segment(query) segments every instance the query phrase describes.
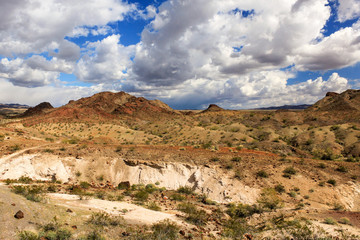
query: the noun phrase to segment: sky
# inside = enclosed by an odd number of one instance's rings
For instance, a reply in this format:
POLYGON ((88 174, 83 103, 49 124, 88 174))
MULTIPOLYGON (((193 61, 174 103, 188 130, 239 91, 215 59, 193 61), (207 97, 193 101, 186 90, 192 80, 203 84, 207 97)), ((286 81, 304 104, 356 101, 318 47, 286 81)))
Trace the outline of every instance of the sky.
POLYGON ((123 91, 150 99, 159 99, 176 109, 203 109, 212 103, 228 109, 238 109, 301 104, 311 104, 322 98, 329 91, 342 92, 349 88, 360 89, 360 0, 158 0, 100 0, 0 0, 0 103, 18 103, 33 106, 46 101, 57 107, 82 97, 87 97, 102 91, 123 91))

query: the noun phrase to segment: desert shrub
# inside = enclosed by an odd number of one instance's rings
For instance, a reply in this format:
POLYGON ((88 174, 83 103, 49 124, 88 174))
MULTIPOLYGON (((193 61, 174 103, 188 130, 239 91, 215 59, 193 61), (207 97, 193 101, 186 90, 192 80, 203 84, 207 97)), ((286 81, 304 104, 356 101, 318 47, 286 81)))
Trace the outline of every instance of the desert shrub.
POLYGON ((290 197, 295 198, 297 195, 298 194, 294 191, 290 191, 289 194, 290 197))
POLYGON ((298 203, 295 208, 295 210, 299 210, 304 208, 305 206, 305 204, 303 203, 298 203))
POLYGON ((342 204, 338 203, 334 203, 333 208, 333 210, 338 211, 344 210, 344 206, 342 204))
POLYGON ((203 203, 203 204, 210 205, 216 205, 216 202, 211 200, 211 198, 210 200, 206 194, 202 194, 198 196, 199 201, 203 203))
POLYGON ((296 174, 296 170, 292 167, 287 167, 287 168, 283 170, 283 177, 287 178, 291 178, 291 176, 296 174))
POLYGON ((189 202, 184 202, 186 203, 182 203, 178 204, 177 208, 180 212, 181 211, 185 213, 189 213, 194 212, 197 210, 194 204, 193 204, 189 202))
POLYGON ((233 157, 231 160, 231 161, 236 162, 240 162, 241 161, 241 157, 233 157))
POLYGON ((268 178, 269 175, 268 174, 265 170, 261 170, 257 172, 256 175, 258 177, 264 178, 268 178))
POLYGON ((39 239, 38 235, 30 231, 21 231, 18 235, 19 240, 37 240, 39 239))
POLYGON ((189 203, 182 203, 178 205, 178 210, 182 211, 182 212, 186 213, 185 220, 195 225, 202 226, 206 224, 208 220, 208 216, 204 210, 198 210, 193 204, 188 202, 189 203))
POLYGON ((244 239, 244 234, 249 233, 253 230, 251 228, 244 219, 232 219, 227 221, 224 227, 224 231, 223 236, 226 237, 233 239, 244 239))
POLYGON ((217 157, 213 157, 209 160, 212 162, 218 162, 221 160, 217 157))
POLYGON ((156 204, 156 202, 150 202, 147 206, 148 209, 156 211, 161 211, 161 207, 156 204))
POLYGON ((187 213, 185 220, 195 225, 200 226, 206 225, 207 221, 208 221, 208 217, 207 213, 203 210, 196 210, 196 211, 189 213, 187 213))
POLYGON ((95 230, 91 232, 87 234, 88 235, 84 238, 81 238, 78 240, 82 239, 80 240, 106 240, 105 237, 104 237, 97 231, 95 230))
POLYGON ((33 182, 33 181, 30 177, 26 176, 21 176, 18 180, 18 182, 26 184, 29 184, 33 182))
POLYGON ((44 199, 43 196, 44 190, 42 186, 24 186, 18 185, 12 187, 12 191, 17 194, 24 196, 26 199, 31 201, 38 202, 42 201, 44 199))
POLYGON ((343 217, 339 219, 341 220, 337 221, 342 224, 350 225, 351 224, 350 220, 346 217, 343 217))
POLYGON ((145 191, 151 194, 152 193, 156 191, 157 189, 157 187, 153 184, 147 184, 145 187, 145 191))
POLYGON ((66 240, 71 239, 72 234, 71 233, 69 230, 65 229, 58 229, 54 231, 49 231, 41 232, 39 235, 40 239, 55 240, 66 240))
POLYGON ((122 217, 118 216, 112 216, 105 212, 96 212, 98 213, 93 213, 88 221, 91 224, 98 226, 103 226, 101 227, 108 226, 117 226, 122 225, 122 224, 124 221, 122 217))
POLYGON ((104 175, 102 174, 98 176, 97 175, 96 179, 101 182, 104 181, 104 175))
POLYGON ((295 175, 296 174, 296 170, 292 167, 288 167, 282 172, 285 173, 292 175, 295 175))
POLYGON ((17 143, 16 145, 10 146, 8 148, 9 151, 14 152, 15 152, 21 149, 21 148, 17 143))
POLYGON ((189 195, 194 193, 191 187, 187 186, 181 186, 183 187, 179 187, 177 190, 178 193, 181 193, 189 195))
POLYGON ((323 163, 320 163, 318 166, 318 168, 325 169, 326 167, 327 166, 323 163))
POLYGON ((334 179, 330 179, 326 182, 334 186, 336 185, 336 180, 334 179))
POLYGON ((282 206, 282 201, 275 190, 276 189, 266 188, 267 189, 263 189, 259 199, 257 200, 261 207, 265 209, 272 210, 283 207, 282 206))
POLYGON ((346 173, 348 171, 346 167, 342 165, 341 165, 337 167, 336 170, 337 171, 344 173, 346 173))
POLYGON ((324 222, 326 224, 332 225, 336 224, 335 218, 334 220, 332 217, 329 217, 325 219, 324 222))
POLYGON ((283 185, 279 184, 278 184, 274 187, 275 191, 277 191, 279 193, 284 193, 285 191, 285 187, 283 185))
POLYGON ((241 171, 237 170, 236 170, 234 174, 234 178, 239 179, 237 180, 241 180, 243 177, 243 175, 241 171))
POLYGON ((80 187, 84 189, 88 189, 90 186, 91 185, 87 182, 85 181, 81 181, 83 182, 80 182, 80 187))
POLYGON ((117 187, 119 190, 129 189, 130 188, 130 184, 127 182, 120 182, 117 187))
POLYGON ((104 191, 99 191, 95 193, 96 198, 103 200, 105 200, 106 194, 104 191))
POLYGON ((177 201, 182 201, 186 199, 187 198, 183 195, 178 193, 175 193, 171 195, 170 198, 171 199, 177 201))
POLYGON ((148 200, 149 194, 148 192, 144 190, 139 190, 141 191, 136 192, 134 195, 135 200, 138 201, 143 202, 148 200))
POLYGON ((251 205, 239 203, 238 205, 234 204, 229 204, 226 212, 230 217, 235 218, 245 218, 251 216, 256 213, 261 213, 262 211, 259 206, 255 205, 251 205))
POLYGON ((153 235, 153 239, 160 240, 173 240, 178 239, 178 233, 180 228, 176 224, 172 222, 167 219, 167 220, 162 221, 153 225, 151 228, 153 232, 152 235, 153 235))
POLYGON ((76 171, 75 175, 77 176, 75 177, 80 177, 82 174, 80 171, 76 171))
POLYGON ((47 189, 48 192, 56 192, 57 190, 56 186, 53 184, 52 184, 48 186, 47 189))
POLYGON ((330 128, 331 131, 335 131, 340 129, 340 126, 336 125, 332 126, 330 128))

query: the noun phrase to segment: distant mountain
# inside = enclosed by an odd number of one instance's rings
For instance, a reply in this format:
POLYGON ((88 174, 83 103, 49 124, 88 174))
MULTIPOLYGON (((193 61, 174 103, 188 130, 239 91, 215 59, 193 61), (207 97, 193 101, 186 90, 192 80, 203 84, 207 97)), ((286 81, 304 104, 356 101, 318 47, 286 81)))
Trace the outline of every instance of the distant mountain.
POLYGON ((303 104, 301 105, 288 105, 278 106, 274 106, 263 108, 257 108, 254 110, 278 110, 282 109, 287 110, 302 110, 306 109, 311 106, 313 105, 303 104))
POLYGON ((29 107, 28 105, 16 104, 0 104, 0 109, 8 108, 19 109, 28 109, 29 107))
POLYGON ((308 110, 313 111, 338 111, 342 112, 347 111, 356 111, 356 112, 360 111, 360 90, 356 90, 350 89, 339 94, 334 92, 328 92, 325 97, 317 102, 308 109, 308 110))

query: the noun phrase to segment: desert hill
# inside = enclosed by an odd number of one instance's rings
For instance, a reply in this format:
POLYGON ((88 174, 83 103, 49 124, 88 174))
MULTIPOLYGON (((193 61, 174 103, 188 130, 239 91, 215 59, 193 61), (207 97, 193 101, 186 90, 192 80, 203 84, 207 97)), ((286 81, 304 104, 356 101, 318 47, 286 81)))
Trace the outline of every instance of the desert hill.
POLYGON ((21 115, 24 117, 32 116, 42 114, 48 111, 49 110, 53 109, 53 106, 48 102, 43 102, 34 107, 29 108, 21 115))
POLYGON ((332 92, 328 92, 325 97, 317 102, 312 106, 308 110, 315 111, 359 111, 360 109, 360 90, 356 90, 350 89, 340 94, 332 92))
MULTIPOLYGON (((53 110, 46 113, 46 119, 49 120, 53 119, 62 120, 82 120, 86 121, 91 120, 107 120, 116 119, 120 116, 132 116, 138 118, 143 118, 159 116, 159 114, 173 114, 177 112, 164 103, 158 100, 148 100, 142 97, 136 97, 124 92, 119 92, 115 93, 111 92, 101 92, 89 97, 82 98, 76 101, 72 100, 67 104, 61 107, 53 109, 53 110)), ((24 116, 34 116, 34 114, 24 114, 24 116)), ((35 110, 29 109, 31 112, 35 110)))
POLYGON ((213 112, 224 111, 224 109, 220 107, 215 104, 210 104, 207 109, 206 108, 203 112, 202 110, 203 113, 209 112, 213 112))

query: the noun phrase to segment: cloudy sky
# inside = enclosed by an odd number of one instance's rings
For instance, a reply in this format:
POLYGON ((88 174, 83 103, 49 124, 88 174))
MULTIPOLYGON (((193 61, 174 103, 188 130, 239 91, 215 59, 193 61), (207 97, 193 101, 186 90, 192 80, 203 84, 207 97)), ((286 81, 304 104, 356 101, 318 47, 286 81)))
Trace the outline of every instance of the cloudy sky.
POLYGON ((0 103, 18 103, 35 105, 43 101, 49 101, 55 106, 61 106, 70 100, 88 96, 101 91, 124 91, 151 99, 159 99, 177 109, 201 109, 213 102, 225 108, 240 109, 278 105, 312 103, 323 97, 327 91, 341 92, 349 88, 360 89, 360 0, 159 0, 100 0, 0 0, 0 103))

